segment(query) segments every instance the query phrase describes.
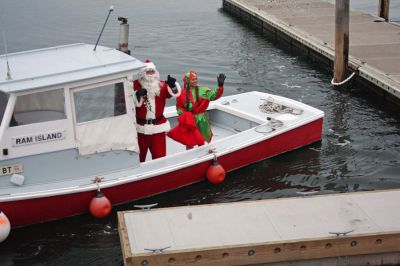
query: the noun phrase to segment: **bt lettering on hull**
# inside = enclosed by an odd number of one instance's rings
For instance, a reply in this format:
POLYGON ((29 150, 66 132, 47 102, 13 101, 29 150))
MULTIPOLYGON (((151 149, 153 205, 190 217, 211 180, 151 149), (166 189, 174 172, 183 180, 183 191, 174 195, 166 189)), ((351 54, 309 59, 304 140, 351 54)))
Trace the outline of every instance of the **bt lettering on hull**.
POLYGON ((0 166, 0 176, 6 175, 10 175, 16 173, 21 173, 23 172, 23 168, 21 163, 15 163, 17 164, 7 165, 0 166))
POLYGON ((12 146, 15 147, 33 144, 43 143, 53 141, 57 141, 65 139, 66 135, 65 131, 57 131, 55 132, 51 132, 41 133, 33 135, 23 136, 12 138, 12 146))

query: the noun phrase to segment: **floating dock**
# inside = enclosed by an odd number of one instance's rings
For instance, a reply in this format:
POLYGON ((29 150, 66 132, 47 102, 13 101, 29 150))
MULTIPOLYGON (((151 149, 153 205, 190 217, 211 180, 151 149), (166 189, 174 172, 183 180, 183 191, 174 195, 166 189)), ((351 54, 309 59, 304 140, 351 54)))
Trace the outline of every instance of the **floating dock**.
MULTIPOLYGON (((291 47, 325 63, 326 68, 333 70, 333 65, 335 50, 335 8, 334 4, 319 0, 223 0, 223 9, 247 22, 264 34, 269 36, 278 41, 288 43, 291 47)), ((386 98, 398 104, 400 103, 400 26, 388 23, 384 19, 360 12, 351 9, 350 13, 349 48, 349 70, 357 72, 356 79, 361 85, 370 87, 383 96, 394 96, 386 98)))
POLYGON ((318 196, 310 196, 207 205, 203 205, 118 212, 118 222, 120 238, 125 265, 208 265, 247 265, 251 264, 296 265, 400 265, 400 190, 390 190, 388 191, 344 193, 318 196))

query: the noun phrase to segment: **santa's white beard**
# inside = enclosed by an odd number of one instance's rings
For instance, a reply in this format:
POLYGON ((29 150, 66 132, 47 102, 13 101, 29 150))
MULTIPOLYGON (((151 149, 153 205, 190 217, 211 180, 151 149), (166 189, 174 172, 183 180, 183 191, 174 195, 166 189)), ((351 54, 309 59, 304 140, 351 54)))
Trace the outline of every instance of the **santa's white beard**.
POLYGON ((139 81, 142 87, 147 90, 147 93, 148 97, 154 98, 155 96, 159 96, 160 94, 160 80, 159 73, 156 71, 157 72, 153 75, 146 75, 145 71, 143 74, 143 75, 140 76, 139 81))

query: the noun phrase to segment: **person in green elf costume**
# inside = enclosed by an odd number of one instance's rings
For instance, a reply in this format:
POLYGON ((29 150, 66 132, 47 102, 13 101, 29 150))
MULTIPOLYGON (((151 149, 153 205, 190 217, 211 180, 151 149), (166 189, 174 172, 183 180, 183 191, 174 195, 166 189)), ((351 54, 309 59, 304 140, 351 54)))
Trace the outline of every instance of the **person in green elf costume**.
MULTIPOLYGON (((205 113, 210 101, 216 100, 222 96, 225 87, 223 87, 226 76, 222 73, 217 77, 218 87, 211 89, 207 87, 198 85, 198 77, 197 72, 192 71, 185 73, 183 80, 184 84, 184 88, 181 93, 181 94, 176 100, 176 106, 178 115, 182 115, 186 112, 190 112, 193 114, 197 128, 208 144, 211 140, 213 135, 211 129, 210 124, 207 117, 205 113)), ((187 146, 187 149, 192 148, 191 146, 187 146)))

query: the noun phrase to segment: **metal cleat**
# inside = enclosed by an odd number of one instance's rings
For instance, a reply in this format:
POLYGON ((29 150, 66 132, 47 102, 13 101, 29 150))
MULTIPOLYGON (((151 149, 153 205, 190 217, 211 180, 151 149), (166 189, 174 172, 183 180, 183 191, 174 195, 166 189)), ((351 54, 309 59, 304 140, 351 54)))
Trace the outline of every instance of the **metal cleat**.
POLYGON ((351 231, 337 232, 329 232, 329 234, 334 234, 338 237, 343 236, 345 236, 350 233, 354 231, 355 230, 349 230, 351 231))
POLYGON ((158 205, 158 203, 153 203, 155 204, 143 205, 134 205, 135 208, 139 208, 143 211, 148 211, 153 207, 154 207, 158 205))
POLYGON ((144 250, 153 252, 153 254, 160 254, 166 249, 170 248, 172 246, 165 246, 167 247, 159 248, 144 248, 144 250))

